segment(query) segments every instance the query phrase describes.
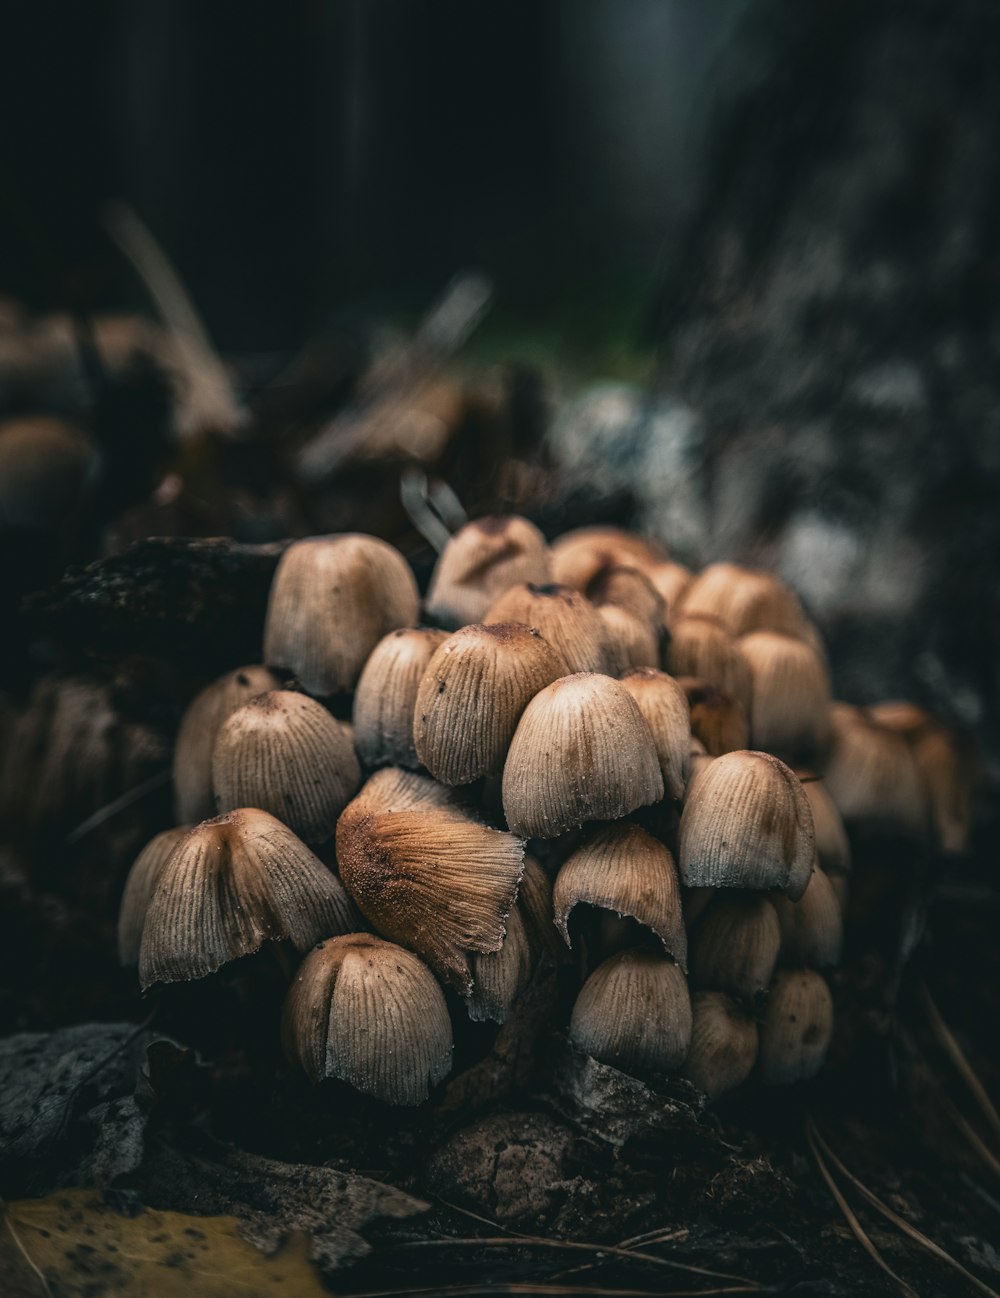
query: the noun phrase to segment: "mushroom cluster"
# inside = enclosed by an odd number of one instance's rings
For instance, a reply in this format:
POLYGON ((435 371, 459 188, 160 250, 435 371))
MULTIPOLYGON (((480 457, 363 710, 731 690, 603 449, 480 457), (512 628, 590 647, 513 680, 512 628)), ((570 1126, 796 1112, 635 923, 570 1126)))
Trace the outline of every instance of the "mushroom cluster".
POLYGON ((845 824, 885 817, 917 834, 933 825, 945 850, 960 850, 968 816, 957 750, 946 731, 908 704, 864 711, 833 703, 822 644, 792 591, 772 575, 721 563, 693 576, 653 543, 614 528, 584 528, 549 543, 527 519, 494 516, 466 524, 441 551, 424 605, 404 556, 382 540, 357 534, 310 538, 290 545, 275 574, 263 636, 264 664, 242 667, 208 686, 187 708, 174 753, 177 828, 158 835, 138 857, 125 888, 119 931, 122 959, 137 964, 141 986, 204 977, 271 942, 298 954, 281 1026, 285 1053, 314 1081, 337 1079, 391 1104, 419 1104, 450 1071, 454 1032, 465 1018, 502 1023, 542 962, 560 958, 573 985, 567 1032, 578 1048, 621 1069, 681 1073, 712 1100, 753 1077, 768 1085, 807 1079, 821 1067, 833 1032, 833 1001, 823 973, 839 963, 851 857, 845 824))

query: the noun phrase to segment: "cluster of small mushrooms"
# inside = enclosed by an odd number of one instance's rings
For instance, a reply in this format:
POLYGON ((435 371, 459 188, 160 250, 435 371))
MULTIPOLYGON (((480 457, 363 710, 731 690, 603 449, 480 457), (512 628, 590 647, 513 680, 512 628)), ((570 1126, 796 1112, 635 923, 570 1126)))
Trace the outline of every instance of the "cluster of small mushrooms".
POLYGON ((135 861, 124 892, 119 929, 122 960, 137 964, 142 986, 201 978, 271 942, 299 954, 283 1011, 284 1051, 314 1082, 333 1077, 392 1104, 419 1104, 452 1067, 454 1006, 475 1020, 503 1021, 543 960, 563 958, 580 976, 567 1030, 578 1048, 620 1069, 680 1073, 713 1100, 753 1076, 765 1083, 790 1083, 816 1074, 831 1042, 834 1008, 824 972, 838 963, 851 862, 845 823, 935 834, 947 850, 960 850, 968 818, 952 738, 908 703, 864 711, 833 703, 823 649, 793 592, 773 575, 719 562, 694 576, 650 542, 614 528, 584 528, 549 543, 525 518, 498 516, 467 523, 442 550, 423 604, 403 555, 374 536, 348 534, 302 539, 287 548, 275 573, 263 635, 264 663, 229 672, 193 699, 181 724, 173 759, 178 827, 156 836, 135 861), (351 725, 335 717, 332 702, 353 694, 351 725))

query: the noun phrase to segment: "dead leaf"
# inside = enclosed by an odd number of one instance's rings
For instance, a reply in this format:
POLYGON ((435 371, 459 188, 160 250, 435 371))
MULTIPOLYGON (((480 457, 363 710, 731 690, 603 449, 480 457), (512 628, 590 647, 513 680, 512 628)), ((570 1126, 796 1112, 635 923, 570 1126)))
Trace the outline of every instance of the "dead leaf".
POLYGON ((23 1200, 7 1204, 0 1253, 0 1290, 10 1298, 44 1298, 56 1294, 63 1298, 187 1298, 196 1293, 199 1298, 329 1298, 308 1261, 308 1236, 293 1233, 278 1252, 266 1257, 241 1238, 235 1217, 205 1217, 146 1209, 133 1217, 121 1216, 106 1205, 94 1191, 70 1190, 36 1200, 23 1200))

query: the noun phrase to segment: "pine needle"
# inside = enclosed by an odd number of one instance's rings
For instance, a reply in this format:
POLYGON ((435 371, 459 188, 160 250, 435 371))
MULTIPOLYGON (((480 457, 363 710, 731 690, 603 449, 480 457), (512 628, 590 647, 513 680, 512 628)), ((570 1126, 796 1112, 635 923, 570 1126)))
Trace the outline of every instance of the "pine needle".
POLYGON ((917 983, 917 991, 927 1015, 932 1032, 966 1085, 997 1140, 1000 1140, 1000 1117, 987 1092, 940 1012, 923 981, 917 983))

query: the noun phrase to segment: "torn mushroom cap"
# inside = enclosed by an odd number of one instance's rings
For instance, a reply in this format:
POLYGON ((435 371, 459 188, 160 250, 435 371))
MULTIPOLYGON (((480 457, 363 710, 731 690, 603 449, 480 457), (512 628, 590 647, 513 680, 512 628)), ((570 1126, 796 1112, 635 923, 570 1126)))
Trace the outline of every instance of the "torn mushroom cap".
POLYGON ((302 694, 278 690, 259 695, 230 714, 220 727, 212 755, 213 786, 220 812, 243 806, 256 806, 278 817, 306 842, 322 842, 333 835, 338 817, 360 783, 360 770, 348 729, 329 714, 321 704, 302 694))
POLYGON ((268 940, 290 940, 299 951, 305 950, 326 934, 355 931, 364 925, 336 876, 287 827, 262 810, 247 808, 230 812, 196 826, 180 840, 162 868, 147 911, 139 957, 139 977, 144 990, 154 983, 190 980, 206 976, 228 962, 256 951, 268 940))
POLYGON ((751 679, 750 740, 755 748, 771 752, 787 760, 810 760, 823 751, 829 741, 831 696, 829 673, 825 661, 812 646, 792 636, 770 631, 759 631, 742 636, 737 643, 749 666, 751 679))
POLYGON ((143 927, 150 899, 163 868, 176 845, 191 829, 190 824, 164 831, 155 836, 142 850, 131 867, 124 887, 118 921, 118 947, 121 964, 128 966, 137 964, 143 927))
POLYGON ((758 1075, 764 1084, 783 1085, 810 1078, 818 1073, 825 1059, 833 1031, 833 1004, 829 989, 822 975, 811 970, 780 972, 776 975, 768 997, 759 1031, 758 1075))
POLYGON ((448 785, 466 784, 481 777, 501 775, 509 746, 525 707, 540 690, 567 673, 561 657, 536 630, 518 622, 465 626, 442 643, 429 663, 418 688, 413 723, 414 744, 419 759, 435 778, 448 785))
POLYGON ((757 630, 770 630, 792 635, 804 634, 806 620, 798 600, 792 589, 773 574, 728 563, 714 563, 693 578, 683 595, 682 610, 684 615, 706 615, 717 619, 735 637, 757 630))
POLYGON ((354 740, 360 758, 367 767, 400 766, 416 768, 420 765, 413 739, 413 721, 418 685, 434 653, 447 638, 446 631, 424 628, 393 630, 379 642, 367 660, 358 682, 353 703, 354 740))
POLYGON ((637 950, 628 950, 614 954, 597 967, 584 984, 572 1009, 569 1034, 572 1041, 590 1056, 622 1069, 641 1068, 666 1072, 681 1067, 689 1049, 692 1026, 691 1007, 686 978, 678 965, 664 955, 637 950))
POLYGON ((417 621, 419 598, 414 577, 402 555, 387 542, 362 534, 344 534, 306 539, 292 543, 281 558, 272 583, 264 630, 265 660, 270 666, 291 670, 310 694, 325 696, 352 690, 373 647, 390 631, 417 621))
POLYGON ((680 684, 667 674, 651 668, 628 671, 620 681, 635 700, 652 734, 663 778, 666 797, 679 801, 683 799, 689 774, 691 741, 690 710, 686 694, 680 684))
POLYGON ((928 831, 929 821, 926 791, 912 751, 903 736, 885 727, 859 709, 837 702, 831 710, 832 736, 823 771, 826 789, 847 826, 872 831, 897 834, 917 840, 924 839, 928 831))
POLYGON ((553 904, 555 923, 567 945, 571 945, 568 923, 571 912, 580 903, 636 920, 659 938, 665 952, 685 968, 687 959, 687 937, 682 914, 680 891, 672 856, 667 848, 638 826, 630 823, 620 823, 600 830, 569 856, 560 869, 553 888, 553 904))
POLYGON ((527 927, 517 905, 508 914, 505 939, 499 951, 484 953, 473 953, 470 960, 473 983, 471 992, 466 1001, 469 1018, 478 1022, 489 1020, 503 1024, 517 998, 530 981, 534 963, 532 947, 527 927))
POLYGON ((523 869, 524 843, 511 834, 490 828, 452 808, 430 807, 360 815, 349 806, 338 823, 336 852, 343 883, 376 931, 418 953, 445 980, 466 996, 472 990, 471 953, 499 951, 503 941, 506 921, 516 896, 523 869))
POLYGON ((520 622, 537 629, 551 646, 560 654, 570 672, 596 671, 614 673, 619 665, 619 656, 610 643, 608 630, 598 612, 583 595, 568 586, 529 584, 513 586, 491 606, 483 619, 484 623, 520 622))
POLYGON ((585 591, 592 580, 607 569, 618 566, 628 566, 642 569, 664 561, 663 548, 657 543, 620 528, 608 526, 593 526, 581 528, 565 533, 554 541, 551 548, 552 568, 552 580, 585 591))
POLYGON ((681 1073, 712 1101, 741 1085, 751 1073, 758 1056, 758 1030, 755 1020, 730 997, 719 991, 699 991, 692 995, 692 1032, 690 1048, 681 1073))
MULTIPOLYGON (((515 515, 496 515, 475 520, 465 525, 450 539, 439 557, 431 578, 426 603, 428 613, 437 623, 450 629, 486 620, 485 615, 496 600, 511 587, 524 582, 548 582, 550 570, 549 551, 542 533, 527 520, 515 515)), ((491 620, 524 620, 517 617, 491 620)))
POLYGON ((904 736, 909 743, 929 794, 932 824, 939 849, 944 853, 960 855, 967 851, 972 815, 973 796, 977 775, 972 755, 953 733, 923 709, 902 701, 891 701, 870 707, 866 711, 874 720, 904 736))
POLYGON ((276 676, 263 666, 249 665, 227 673, 211 683, 192 700, 182 717, 174 749, 173 774, 176 813, 179 820, 194 823, 214 815, 216 811, 212 785, 212 754, 219 729, 225 719, 240 706, 257 695, 278 688, 279 682, 276 676))
POLYGON ((619 819, 635 809, 662 799, 663 783, 652 735, 635 700, 621 683, 600 674, 582 673, 559 679, 538 694, 527 706, 511 743, 503 773, 503 803, 507 821, 513 831, 526 837, 551 838, 587 821, 619 819))
POLYGON ((781 932, 775 908, 767 898, 752 892, 720 890, 712 899, 697 923, 692 939, 690 963, 692 984, 700 988, 725 992, 752 1005, 765 993, 770 983, 780 950, 781 932))
POLYGON ((755 888, 780 888, 795 900, 805 891, 815 856, 815 838, 809 802, 797 777, 783 762, 769 754, 740 750, 713 759, 690 790, 681 819, 679 838, 679 864, 683 882, 690 886, 755 888))
POLYGON ((392 1105, 417 1105, 426 1099, 430 1088, 450 1073, 452 1058, 452 1028, 443 992, 428 968, 412 952, 367 933, 351 933, 321 942, 302 962, 286 998, 282 1020, 283 1045, 288 1058, 299 1064, 314 1083, 335 1078, 392 1105))
POLYGON ((748 709, 750 704, 751 682, 749 666, 739 648, 723 625, 710 616, 684 614, 671 624, 671 638, 666 654, 666 669, 677 678, 696 678, 716 687, 748 709))
POLYGON ((53 530, 61 526, 81 502, 89 482, 98 472, 98 453, 92 442, 80 429, 58 418, 40 415, 19 418, 0 424, 0 529, 15 529, 28 531, 53 530))
POLYGON ((746 712, 742 704, 715 686, 696 678, 686 677, 679 681, 686 695, 690 710, 691 733, 700 741, 708 755, 715 756, 747 748, 749 741, 749 727, 746 712))
POLYGON ((843 924, 841 906, 835 891, 825 873, 818 867, 813 870, 805 892, 799 900, 794 902, 779 894, 773 895, 771 899, 778 918, 781 934, 781 959, 784 964, 820 969, 837 965, 840 961, 843 941, 843 924))

